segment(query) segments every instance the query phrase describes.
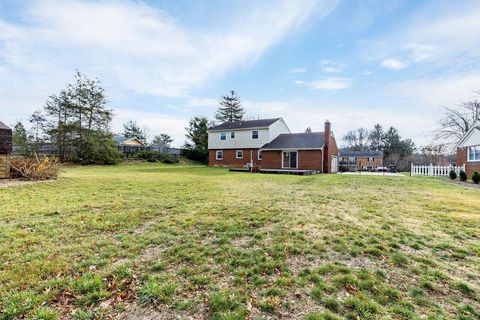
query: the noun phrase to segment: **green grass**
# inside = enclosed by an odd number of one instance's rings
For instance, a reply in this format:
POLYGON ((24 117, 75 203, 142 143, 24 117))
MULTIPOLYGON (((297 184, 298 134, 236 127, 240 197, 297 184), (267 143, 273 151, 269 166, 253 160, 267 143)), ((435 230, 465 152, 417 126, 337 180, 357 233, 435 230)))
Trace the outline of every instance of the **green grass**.
POLYGON ((277 318, 334 319, 418 319, 476 319, 480 313, 480 194, 478 190, 462 188, 439 179, 333 175, 297 176, 232 173, 225 169, 191 165, 170 165, 145 163, 103 167, 66 167, 58 181, 21 185, 0 189, 0 320, 21 318, 42 319, 93 319, 144 308, 157 312, 156 318, 203 317, 213 319, 277 318))

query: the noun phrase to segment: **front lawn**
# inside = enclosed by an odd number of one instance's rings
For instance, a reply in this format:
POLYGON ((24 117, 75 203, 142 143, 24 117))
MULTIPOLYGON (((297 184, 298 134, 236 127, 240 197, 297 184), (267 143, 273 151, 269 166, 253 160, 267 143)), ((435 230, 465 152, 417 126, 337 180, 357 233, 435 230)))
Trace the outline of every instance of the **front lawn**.
POLYGON ((78 319, 106 318, 111 315, 125 319, 149 318, 170 319, 180 318, 239 319, 275 318, 296 319, 420 319, 479 319, 480 312, 480 192, 433 178, 387 177, 344 175, 297 176, 232 173, 224 169, 199 166, 148 164, 66 168, 58 181, 20 185, 0 189, 0 319, 30 318, 43 319, 69 318, 78 319))

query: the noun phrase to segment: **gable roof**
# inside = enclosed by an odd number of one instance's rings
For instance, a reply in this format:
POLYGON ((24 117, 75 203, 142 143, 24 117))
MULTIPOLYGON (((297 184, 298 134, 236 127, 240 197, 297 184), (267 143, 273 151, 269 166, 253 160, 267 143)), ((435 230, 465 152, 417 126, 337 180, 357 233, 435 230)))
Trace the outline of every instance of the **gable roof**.
POLYGON ((383 157, 383 151, 364 150, 360 151, 353 151, 345 149, 340 149, 339 152, 340 152, 340 156, 347 157, 383 157))
POLYGON ((475 130, 479 130, 480 132, 480 121, 477 120, 472 126, 469 130, 460 140, 457 144, 456 147, 460 147, 471 137, 475 130))
POLYGON ((258 128, 267 127, 279 120, 282 118, 273 118, 271 119, 266 119, 250 120, 235 122, 226 122, 216 126, 211 127, 209 130, 211 131, 228 130, 237 129, 241 129, 258 128))
POLYGON ((12 130, 10 129, 12 128, 10 128, 2 122, 0 120, 0 129, 12 130))
POLYGON ((321 149, 324 144, 324 132, 313 132, 309 133, 297 133, 281 134, 269 143, 265 144, 261 149, 269 149, 273 150, 284 149, 321 149))
POLYGON ((113 138, 116 144, 120 145, 125 143, 126 142, 131 140, 135 140, 139 142, 139 143, 143 145, 145 144, 138 139, 136 138, 128 138, 124 136, 120 135, 115 135, 113 138))

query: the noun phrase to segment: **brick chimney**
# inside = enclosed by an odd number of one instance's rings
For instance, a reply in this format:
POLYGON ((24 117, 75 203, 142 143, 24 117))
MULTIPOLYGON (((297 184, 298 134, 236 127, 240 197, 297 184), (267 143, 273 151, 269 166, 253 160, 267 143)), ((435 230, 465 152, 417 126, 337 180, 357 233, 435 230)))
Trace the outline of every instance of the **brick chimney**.
POLYGON ((330 172, 331 161, 330 160, 330 152, 329 147, 331 132, 331 124, 329 120, 326 120, 324 124, 324 140, 323 161, 323 172, 326 173, 330 172))

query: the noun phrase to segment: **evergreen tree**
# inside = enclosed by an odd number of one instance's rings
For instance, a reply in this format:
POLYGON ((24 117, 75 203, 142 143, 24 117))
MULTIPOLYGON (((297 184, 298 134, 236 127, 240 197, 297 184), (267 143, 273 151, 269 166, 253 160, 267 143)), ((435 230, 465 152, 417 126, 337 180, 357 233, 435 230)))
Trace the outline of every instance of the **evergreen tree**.
POLYGON ((305 133, 312 133, 312 130, 310 126, 309 126, 305 129, 305 133))
POLYGON ((383 128, 378 122, 374 127, 372 131, 370 131, 368 138, 370 146, 370 149, 373 150, 378 151, 383 150, 384 144, 384 135, 383 128))
POLYGON ((29 143, 28 139, 27 132, 24 126, 21 122, 19 122, 14 126, 13 135, 13 143, 16 148, 18 148, 18 151, 21 156, 29 156, 29 143))
POLYGON ((170 146, 173 141, 173 139, 167 134, 162 134, 155 136, 152 142, 152 145, 166 147, 170 147, 170 146))
POLYGON ((50 141, 56 145, 61 160, 71 160, 85 164, 98 163, 96 164, 120 162, 121 157, 113 143, 109 126, 113 116, 112 111, 106 107, 107 102, 104 90, 99 80, 91 80, 77 71, 74 83, 69 85, 57 95, 52 95, 47 101, 44 107, 45 120, 46 122, 44 131, 48 136, 50 141))
POLYGON ((209 122, 207 118, 203 116, 198 116, 193 118, 189 121, 189 125, 186 129, 187 133, 186 132, 187 141, 184 146, 184 155, 188 158, 198 161, 203 162, 207 162, 208 158, 208 126, 209 122))
POLYGON ((136 121, 129 121, 123 125, 124 129, 124 131, 123 135, 128 138, 135 138, 143 142, 144 143, 146 143, 146 138, 144 130, 140 128, 136 121))
POLYGON ((217 110, 215 117, 218 120, 222 122, 236 122, 244 120, 245 110, 241 105, 240 98, 233 89, 228 95, 224 95, 219 103, 220 105, 217 110))

